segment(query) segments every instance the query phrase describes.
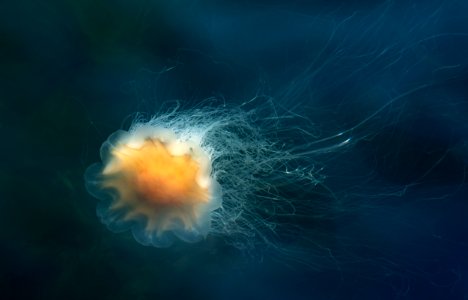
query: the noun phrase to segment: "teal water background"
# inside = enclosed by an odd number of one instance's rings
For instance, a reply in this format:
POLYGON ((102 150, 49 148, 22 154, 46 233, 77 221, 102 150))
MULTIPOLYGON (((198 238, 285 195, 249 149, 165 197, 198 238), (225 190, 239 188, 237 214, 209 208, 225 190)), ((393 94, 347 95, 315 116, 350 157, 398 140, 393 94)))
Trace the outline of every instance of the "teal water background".
POLYGON ((466 299, 468 283, 467 237, 468 191, 466 180, 468 160, 468 35, 467 4, 462 1, 318 1, 65 1, 14 1, 0 3, 0 131, 2 135, 0 169, 0 290, 5 299, 430 299, 466 299), (84 189, 83 173, 90 164, 99 161, 99 145, 116 129, 127 129, 137 111, 150 115, 176 100, 189 108, 215 96, 216 102, 235 106, 259 95, 272 101, 280 108, 293 109, 312 123, 322 137, 351 128, 381 107, 387 107, 362 127, 368 138, 325 161, 326 184, 338 199, 356 204, 348 212, 323 225, 300 220, 296 225, 320 232, 321 239, 304 244, 308 264, 296 263, 293 255, 278 260, 274 257, 247 258, 220 238, 210 237, 203 243, 187 247, 180 243, 169 249, 148 248, 136 243, 130 233, 115 234, 107 230, 96 217, 96 201, 84 189))

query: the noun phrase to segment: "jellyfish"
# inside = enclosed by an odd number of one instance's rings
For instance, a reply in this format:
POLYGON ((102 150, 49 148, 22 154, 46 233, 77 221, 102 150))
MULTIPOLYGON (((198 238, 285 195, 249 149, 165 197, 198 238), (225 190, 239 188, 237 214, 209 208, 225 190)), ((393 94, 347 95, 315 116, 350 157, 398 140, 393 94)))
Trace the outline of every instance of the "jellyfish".
POLYGON ((148 121, 140 117, 135 118, 128 130, 120 130, 112 134, 103 144, 100 150, 101 163, 91 165, 85 172, 86 187, 90 194, 99 199, 97 213, 100 219, 111 231, 118 232, 130 230, 138 243, 160 247, 168 247, 177 239, 191 244, 200 241, 210 235, 221 236, 239 249, 250 249, 260 241, 265 244, 272 243, 277 225, 269 215, 285 213, 292 208, 291 202, 277 191, 277 187, 296 178, 314 180, 313 174, 287 167, 299 156, 280 143, 278 137, 274 138, 275 126, 268 118, 260 118, 259 110, 244 110, 240 108, 227 108, 212 106, 183 110, 178 108, 153 116, 148 121))

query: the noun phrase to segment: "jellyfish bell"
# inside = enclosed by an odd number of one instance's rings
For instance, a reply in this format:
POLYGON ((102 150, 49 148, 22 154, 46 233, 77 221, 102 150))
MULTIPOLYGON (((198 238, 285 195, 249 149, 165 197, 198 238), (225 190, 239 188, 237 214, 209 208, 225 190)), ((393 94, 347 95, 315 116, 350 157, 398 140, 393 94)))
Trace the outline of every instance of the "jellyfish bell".
POLYGON ((210 212, 221 206, 221 187, 211 175, 211 164, 209 156, 199 145, 191 140, 181 140, 172 130, 147 124, 135 124, 128 133, 121 130, 111 135, 101 148, 101 157, 104 163, 91 166, 86 173, 86 185, 91 194, 105 202, 98 207, 98 213, 102 222, 115 231, 131 229, 135 238, 142 244, 160 247, 169 246, 177 238, 187 242, 197 242, 208 234, 210 227, 210 212))

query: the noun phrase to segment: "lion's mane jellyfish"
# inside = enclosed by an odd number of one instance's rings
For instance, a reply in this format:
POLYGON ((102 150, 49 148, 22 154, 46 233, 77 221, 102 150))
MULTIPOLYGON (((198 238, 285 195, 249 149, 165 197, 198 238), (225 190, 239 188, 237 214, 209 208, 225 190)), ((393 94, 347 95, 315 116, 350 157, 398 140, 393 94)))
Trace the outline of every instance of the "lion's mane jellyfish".
POLYGON ((256 111, 246 111, 236 108, 228 109, 209 107, 184 110, 177 109, 157 115, 148 120, 137 118, 127 131, 120 130, 112 134, 103 144, 100 152, 102 163, 91 165, 85 173, 86 189, 100 201, 97 210, 100 220, 111 230, 117 232, 131 230, 136 240, 142 244, 163 247, 169 246, 177 239, 191 243, 199 241, 210 234, 224 237, 238 248, 247 249, 259 241, 268 244, 275 234, 276 222, 269 214, 291 214, 293 207, 287 198, 282 197, 277 191, 278 186, 299 177, 314 180, 312 174, 301 170, 300 175, 287 166, 298 157, 274 140, 264 126, 268 119, 260 120, 256 111))

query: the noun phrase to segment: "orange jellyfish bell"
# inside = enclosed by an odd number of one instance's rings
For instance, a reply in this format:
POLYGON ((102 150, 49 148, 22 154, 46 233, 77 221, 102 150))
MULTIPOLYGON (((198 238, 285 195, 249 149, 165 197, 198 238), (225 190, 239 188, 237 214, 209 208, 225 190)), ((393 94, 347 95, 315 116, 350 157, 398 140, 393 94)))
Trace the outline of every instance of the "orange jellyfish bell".
POLYGON ((86 171, 87 189, 96 197, 105 200, 98 210, 102 222, 115 231, 127 230, 130 226, 136 239, 143 244, 161 247, 168 246, 177 238, 189 242, 196 242, 206 236, 210 228, 210 212, 221 206, 221 188, 215 179, 211 177, 211 163, 209 155, 201 146, 192 140, 179 139, 172 130, 152 126, 146 124, 129 131, 119 131, 110 136, 101 148, 102 165, 93 165, 86 171))

